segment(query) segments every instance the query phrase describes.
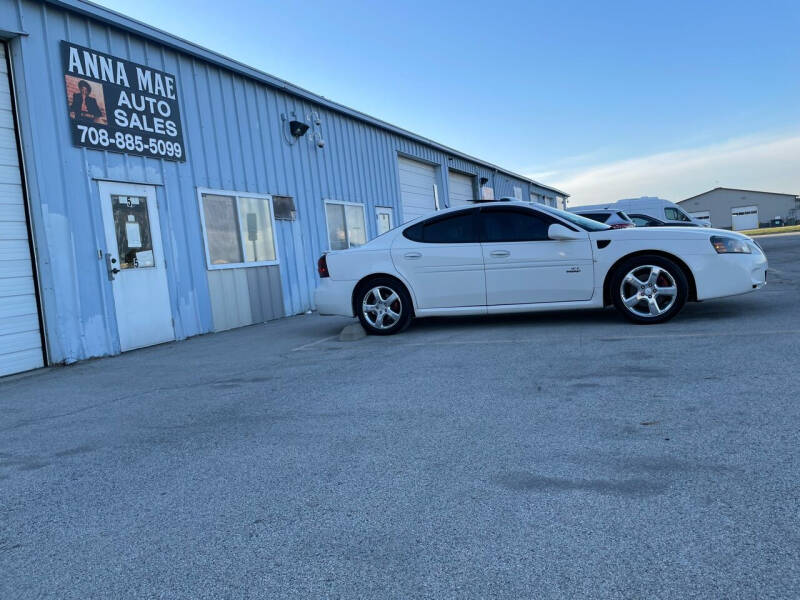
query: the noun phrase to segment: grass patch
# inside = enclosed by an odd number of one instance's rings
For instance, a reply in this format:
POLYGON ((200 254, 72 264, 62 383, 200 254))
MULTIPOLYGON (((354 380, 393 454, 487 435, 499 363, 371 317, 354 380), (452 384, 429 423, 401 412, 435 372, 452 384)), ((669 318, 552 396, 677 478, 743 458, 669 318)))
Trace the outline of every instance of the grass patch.
POLYGON ((754 236, 778 233, 783 233, 800 232, 800 225, 790 226, 772 227, 738 231, 738 232, 749 236, 754 236))

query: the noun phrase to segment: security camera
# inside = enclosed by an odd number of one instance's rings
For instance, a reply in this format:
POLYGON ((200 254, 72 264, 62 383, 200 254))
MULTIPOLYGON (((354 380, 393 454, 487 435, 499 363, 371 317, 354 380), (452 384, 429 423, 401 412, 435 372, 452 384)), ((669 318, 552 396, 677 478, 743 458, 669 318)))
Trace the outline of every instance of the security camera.
POLYGON ((320 138, 318 138, 316 143, 319 148, 324 148, 325 144, 325 143, 324 139, 320 138))

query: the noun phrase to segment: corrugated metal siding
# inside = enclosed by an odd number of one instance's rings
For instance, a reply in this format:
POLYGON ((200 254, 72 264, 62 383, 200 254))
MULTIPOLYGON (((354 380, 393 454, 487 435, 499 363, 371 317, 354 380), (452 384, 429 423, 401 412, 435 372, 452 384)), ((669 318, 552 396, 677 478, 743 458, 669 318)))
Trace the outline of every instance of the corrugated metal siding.
POLYGON ((489 179, 497 197, 513 194, 513 185, 522 186, 525 195, 531 186, 484 165, 474 163, 321 106, 106 25, 37 2, 0 0, 0 27, 7 22, 31 34, 12 42, 27 116, 22 135, 31 177, 31 195, 38 203, 33 215, 40 255, 45 312, 55 362, 119 352, 112 296, 103 264, 96 252, 105 247, 96 178, 156 184, 177 339, 244 322, 248 305, 251 320, 300 313, 312 307, 316 258, 327 249, 324 198, 366 204, 368 236, 376 236, 375 206, 390 206, 400 215, 397 158, 399 153, 437 164, 439 197, 444 204, 449 196, 446 174, 448 167, 489 179), (71 147, 69 136, 58 42, 63 39, 172 73, 177 78, 187 157, 185 164, 71 147), (294 196, 298 220, 275 222, 280 267, 270 271, 268 286, 248 269, 219 274, 207 273, 196 187, 294 196), (317 114, 320 123, 292 145, 285 140, 282 113, 311 122, 310 115, 317 114), (271 301, 253 309, 251 290, 266 291, 271 301), (224 304, 221 295, 228 293, 237 299, 235 305, 224 304), (315 137, 324 138, 325 148, 317 148, 315 137), (274 292, 278 276, 282 295, 274 292))
POLYGON ((214 331, 220 331, 266 321, 284 316, 279 266, 262 266, 248 268, 208 270, 208 281, 213 317, 214 331))

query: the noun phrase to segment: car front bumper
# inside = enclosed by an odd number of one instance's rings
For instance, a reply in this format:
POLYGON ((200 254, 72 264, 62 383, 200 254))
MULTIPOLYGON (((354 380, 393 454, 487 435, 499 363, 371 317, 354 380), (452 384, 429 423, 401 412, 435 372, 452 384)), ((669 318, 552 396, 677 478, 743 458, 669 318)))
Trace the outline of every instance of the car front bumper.
POLYGON ((698 300, 743 294, 765 286, 768 266, 767 258, 756 245, 752 243, 752 254, 712 254, 700 256, 695 256, 696 262, 692 269, 695 275, 698 300))

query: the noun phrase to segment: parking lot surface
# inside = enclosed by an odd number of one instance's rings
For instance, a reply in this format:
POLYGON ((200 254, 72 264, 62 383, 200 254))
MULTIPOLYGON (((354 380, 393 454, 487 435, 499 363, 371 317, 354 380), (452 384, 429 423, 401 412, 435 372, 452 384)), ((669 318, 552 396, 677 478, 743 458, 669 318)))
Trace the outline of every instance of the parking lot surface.
POLYGON ((628 324, 612 310, 484 318, 419 320, 400 336, 340 342, 337 335, 348 319, 302 316, 0 381, 0 598, 601 598, 800 598, 800 235, 760 238, 771 262, 767 288, 744 296, 690 305, 668 324, 645 327, 628 324))

